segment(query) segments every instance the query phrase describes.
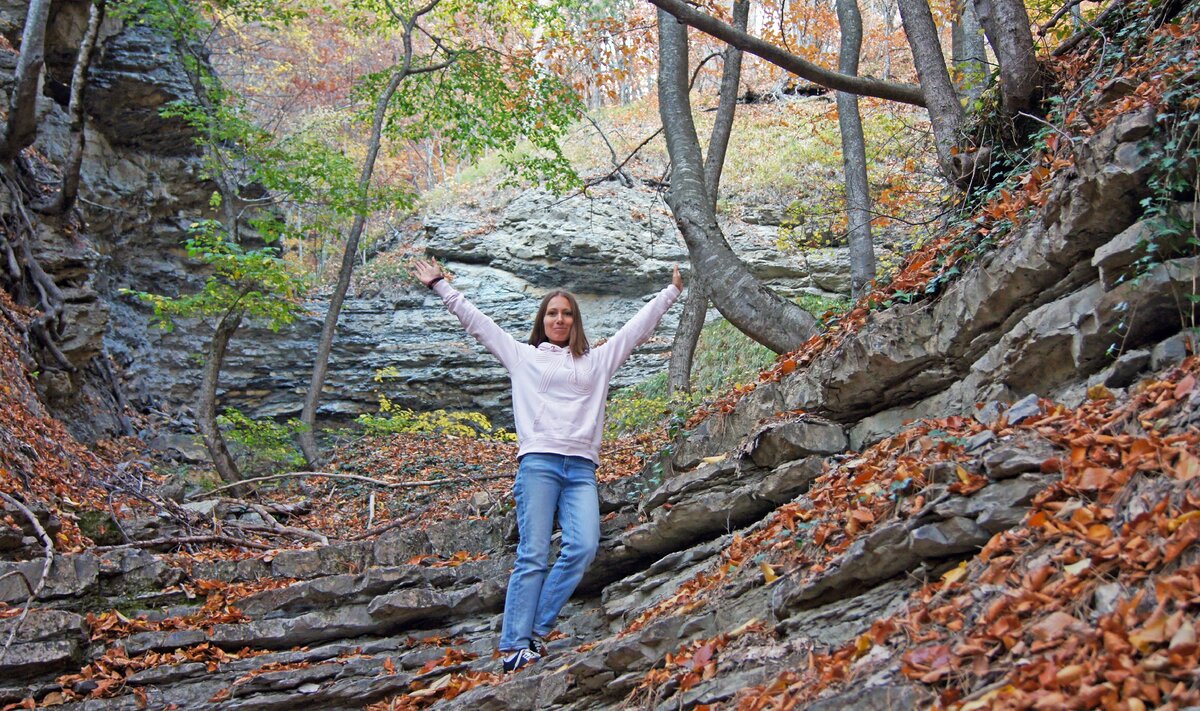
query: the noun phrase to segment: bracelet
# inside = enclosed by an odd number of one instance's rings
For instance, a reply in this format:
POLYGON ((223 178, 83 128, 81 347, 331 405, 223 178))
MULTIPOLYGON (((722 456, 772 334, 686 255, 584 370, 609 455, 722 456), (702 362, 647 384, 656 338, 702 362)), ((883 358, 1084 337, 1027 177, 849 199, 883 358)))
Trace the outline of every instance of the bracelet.
POLYGON ((443 276, 439 275, 432 280, 427 286, 428 288, 432 289, 437 282, 444 280, 443 276))

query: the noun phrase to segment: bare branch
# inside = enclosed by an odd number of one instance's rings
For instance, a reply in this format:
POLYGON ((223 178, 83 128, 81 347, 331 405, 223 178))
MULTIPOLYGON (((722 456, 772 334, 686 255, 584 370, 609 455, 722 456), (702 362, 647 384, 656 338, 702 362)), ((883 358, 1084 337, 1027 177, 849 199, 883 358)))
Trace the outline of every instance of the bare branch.
POLYGON ((306 471, 272 475, 247 479, 234 483, 215 488, 197 497, 187 497, 201 499, 221 491, 258 482, 291 478, 325 478, 351 480, 366 483, 383 488, 396 489, 430 486, 459 483, 469 483, 481 480, 491 480, 512 477, 511 473, 498 474, 473 478, 455 478, 398 482, 388 482, 360 475, 334 473, 314 471, 306 471))
POLYGON ((817 65, 768 42, 741 31, 728 24, 695 9, 682 0, 647 0, 652 4, 673 16, 679 21, 745 51, 755 55, 798 76, 831 89, 866 96, 870 96, 925 107, 924 95, 919 86, 842 74, 817 65))
POLYGON ((419 510, 401 517, 390 522, 364 531, 349 538, 349 540, 362 540, 415 521, 428 511, 430 507, 426 506, 419 510))
POLYGON ((198 536, 166 537, 117 545, 96 547, 93 551, 100 552, 133 548, 148 548, 166 545, 174 545, 179 546, 200 543, 222 543, 233 546, 262 550, 272 550, 271 546, 256 542, 223 535, 196 535, 198 536))

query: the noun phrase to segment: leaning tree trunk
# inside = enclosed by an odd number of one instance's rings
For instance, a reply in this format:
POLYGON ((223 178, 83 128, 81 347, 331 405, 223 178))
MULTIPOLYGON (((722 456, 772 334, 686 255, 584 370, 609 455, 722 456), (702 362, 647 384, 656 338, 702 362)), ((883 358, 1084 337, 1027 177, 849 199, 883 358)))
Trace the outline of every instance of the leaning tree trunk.
POLYGON ((998 60, 1003 109, 1011 116, 1029 108, 1039 84, 1037 60, 1028 15, 1022 0, 973 0, 977 16, 998 60))
POLYGON ((51 4, 50 0, 32 0, 27 11, 13 86, 9 104, 9 112, 0 147, 0 159, 10 160, 26 147, 33 143, 37 134, 36 108, 44 59, 45 33, 51 4))
MULTIPOLYGON (((741 74, 742 51, 729 45, 724 52, 724 64, 719 96, 719 102, 705 159, 704 172, 705 183, 714 213, 719 193, 719 185, 734 119, 741 74)), ((669 393, 690 392, 691 371, 697 344, 707 315, 708 299, 706 281, 699 273, 693 273, 688 296, 674 338, 668 370, 669 393)), ((733 7, 733 26, 744 32, 748 24, 750 0, 735 0, 733 7)))
POLYGON ((900 13, 930 117, 939 164, 942 172, 952 183, 957 182, 954 167, 954 150, 963 121, 964 113, 949 76, 937 32, 927 0, 898 0, 900 13))
POLYGON ((358 190, 364 205, 357 212, 345 245, 337 282, 331 296, 324 321, 311 379, 302 410, 301 420, 304 425, 299 434, 299 442, 305 458, 310 466, 317 467, 321 460, 314 433, 317 408, 326 376, 334 337, 341 308, 350 283, 359 242, 365 226, 366 214, 366 200, 380 146, 388 104, 407 74, 407 62, 405 68, 394 74, 377 101, 367 155, 360 176, 358 190))
MULTIPOLYGON (((857 96, 843 92, 836 93, 847 199, 849 247, 851 266, 851 297, 857 299, 865 293, 877 273, 870 226, 871 214, 864 138, 857 96)), ((836 6, 841 32, 839 59, 839 72, 849 75, 857 75, 862 41, 862 20, 856 0, 837 0, 836 6)))
POLYGON ((961 6, 952 28, 952 58, 958 77, 958 88, 961 96, 973 103, 982 93, 987 75, 987 68, 984 41, 980 24, 974 6, 973 0, 961 0, 961 6))
POLYGON ((226 312, 218 324, 209 345, 202 379, 197 419, 203 440, 217 472, 223 481, 232 484, 242 480, 241 474, 229 450, 217 423, 216 398, 219 376, 230 338, 240 325, 244 312, 240 309, 235 307, 226 312))
POLYGON ((61 213, 72 208, 77 198, 85 143, 85 126, 84 97, 88 72, 99 32, 105 13, 105 0, 96 0, 90 5, 88 23, 74 66, 68 108, 71 147, 63 171, 63 177, 60 190, 47 211, 53 213, 61 213))
POLYGON ((695 274, 706 280, 709 296, 724 317, 754 340, 779 353, 795 350, 815 331, 815 319, 804 310, 774 293, 755 278, 733 252, 717 224, 712 201, 705 186, 703 162, 691 110, 688 88, 688 49, 687 28, 663 10, 658 13, 660 60, 658 85, 661 116, 672 166, 667 202, 687 245, 695 274))

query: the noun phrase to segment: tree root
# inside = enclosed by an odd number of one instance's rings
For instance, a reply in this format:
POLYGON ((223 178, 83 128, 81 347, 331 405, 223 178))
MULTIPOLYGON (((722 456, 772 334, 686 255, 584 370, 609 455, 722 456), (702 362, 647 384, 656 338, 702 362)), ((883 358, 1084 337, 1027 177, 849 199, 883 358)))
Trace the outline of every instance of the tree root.
MULTIPOLYGON (((33 585, 27 598, 22 613, 11 629, 3 648, 0 652, 0 664, 5 659, 19 629, 25 620, 34 601, 43 590, 50 573, 55 556, 53 541, 38 520, 36 515, 22 503, 7 493, 0 492, 0 498, 18 509, 29 521, 42 542, 45 554, 41 575, 37 583, 33 585)), ((30 588, 27 578, 26 587, 30 588)))

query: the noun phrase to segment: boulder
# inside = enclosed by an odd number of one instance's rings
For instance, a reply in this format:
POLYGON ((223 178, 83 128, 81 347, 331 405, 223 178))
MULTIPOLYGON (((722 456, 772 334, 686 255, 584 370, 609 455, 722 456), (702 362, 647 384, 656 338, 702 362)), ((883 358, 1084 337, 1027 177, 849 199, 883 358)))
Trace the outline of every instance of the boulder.
POLYGON ((751 458, 757 466, 773 468, 787 462, 814 455, 827 455, 843 452, 848 446, 848 440, 841 426, 832 422, 811 418, 806 418, 769 427, 759 433, 751 450, 751 458))

